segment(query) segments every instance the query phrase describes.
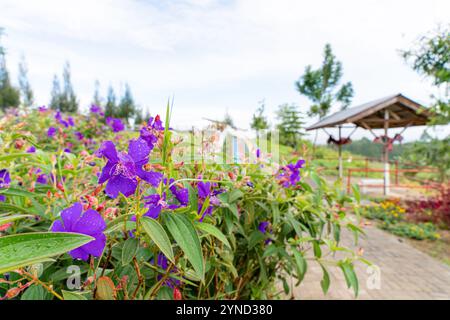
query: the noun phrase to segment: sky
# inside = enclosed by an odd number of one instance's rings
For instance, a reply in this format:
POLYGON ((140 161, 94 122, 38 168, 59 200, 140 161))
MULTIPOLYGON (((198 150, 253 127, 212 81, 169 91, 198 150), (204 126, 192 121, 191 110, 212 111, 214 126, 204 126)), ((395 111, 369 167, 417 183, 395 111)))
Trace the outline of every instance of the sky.
MULTIPOLYGON (((321 63, 324 44, 330 43, 336 56, 343 64, 343 82, 352 81, 355 93, 352 104, 354 106, 392 94, 401 93, 425 105, 431 101, 430 96, 435 92, 429 82, 414 72, 401 58, 399 51, 411 47, 418 37, 442 24, 450 23, 450 1, 444 0, 369 0, 311 1, 289 0, 176 0, 172 1, 134 0, 63 1, 51 0, 0 0, 0 25, 6 31, 2 41, 7 50, 7 64, 13 79, 17 79, 19 58, 24 54, 29 70, 29 77, 38 105, 48 104, 54 74, 61 75, 65 61, 70 61, 73 85, 83 108, 87 109, 92 99, 95 80, 100 81, 102 94, 106 96, 107 86, 112 85, 119 96, 123 91, 125 83, 129 84, 136 102, 152 114, 163 114, 168 98, 174 97, 172 127, 180 129, 203 126, 207 123, 203 118, 222 119, 227 111, 239 128, 248 129, 251 117, 263 99, 272 125, 276 123, 275 111, 280 104, 293 103, 306 113, 311 103, 296 91, 295 84, 307 65, 318 67, 321 63)), ((423 128, 410 128, 404 135, 407 142, 420 138, 423 128)), ((449 126, 437 129, 435 136, 442 137, 450 133, 449 126)), ((352 138, 371 137, 370 133, 362 129, 357 131, 352 138)), ((319 131, 319 142, 323 142, 329 137, 319 131)), ((318 119, 306 119, 306 125, 313 124, 318 119)))

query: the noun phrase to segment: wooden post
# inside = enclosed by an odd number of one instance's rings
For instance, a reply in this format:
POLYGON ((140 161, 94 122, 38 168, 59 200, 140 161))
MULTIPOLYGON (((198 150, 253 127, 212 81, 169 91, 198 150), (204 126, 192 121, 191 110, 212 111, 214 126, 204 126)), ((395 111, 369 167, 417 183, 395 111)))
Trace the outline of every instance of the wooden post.
POLYGON ((389 142, 388 139, 389 117, 389 113, 387 108, 386 107, 384 114, 384 133, 386 141, 385 140, 383 152, 384 170, 384 190, 383 194, 386 196, 389 192, 389 155, 388 146, 389 142))
POLYGON ((338 127, 339 131, 339 142, 338 146, 339 166, 339 178, 342 182, 343 176, 343 170, 342 153, 342 145, 340 144, 341 140, 341 131, 342 127, 340 126, 338 127))

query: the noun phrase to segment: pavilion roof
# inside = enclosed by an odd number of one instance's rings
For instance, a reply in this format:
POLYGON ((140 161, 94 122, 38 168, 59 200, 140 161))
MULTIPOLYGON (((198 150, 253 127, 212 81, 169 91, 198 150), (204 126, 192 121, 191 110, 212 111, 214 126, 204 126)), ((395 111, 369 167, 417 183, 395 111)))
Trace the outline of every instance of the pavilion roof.
POLYGON ((354 107, 343 110, 335 113, 322 119, 305 130, 311 130, 329 127, 335 127, 340 125, 352 123, 360 127, 367 129, 378 129, 384 127, 384 111, 386 108, 389 112, 389 128, 416 126, 424 125, 429 121, 430 112, 424 107, 418 103, 400 94, 396 94, 382 98, 354 107))

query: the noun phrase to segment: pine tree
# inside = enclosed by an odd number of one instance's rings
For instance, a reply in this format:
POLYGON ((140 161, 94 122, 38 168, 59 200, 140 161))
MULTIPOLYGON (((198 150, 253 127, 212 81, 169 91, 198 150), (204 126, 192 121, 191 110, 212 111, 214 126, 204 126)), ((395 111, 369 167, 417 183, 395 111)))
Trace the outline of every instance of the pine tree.
MULTIPOLYGON (((12 86, 10 80, 9 73, 6 66, 6 61, 5 57, 6 53, 0 42, 0 109, 3 110, 10 107, 18 107, 20 103, 20 94, 19 90, 12 86)), ((0 28, 0 41, 2 35, 3 29, 0 28)))
POLYGON ((61 111, 70 112, 77 112, 78 108, 78 102, 72 86, 71 80, 70 65, 67 61, 66 63, 63 72, 63 91, 61 96, 60 109, 61 111))
POLYGON ((110 85, 108 89, 106 105, 105 106, 105 116, 108 117, 115 117, 117 116, 117 112, 116 97, 114 91, 114 90, 111 85, 110 85))
POLYGON ((231 116, 228 112, 227 110, 224 116, 223 123, 229 126, 234 129, 236 129, 235 124, 234 126, 234 122, 231 116))
POLYGON ((92 101, 92 104, 98 106, 102 106, 102 99, 99 92, 100 90, 100 83, 97 79, 95 82, 95 89, 92 101))
POLYGON ((341 109, 347 108, 350 103, 353 96, 353 88, 351 82, 347 82, 337 89, 343 74, 342 69, 342 64, 336 58, 332 51, 330 44, 326 44, 324 51, 324 59, 321 67, 315 70, 309 64, 305 69, 305 73, 296 83, 296 87, 300 94, 304 95, 311 100, 313 104, 308 113, 309 116, 317 116, 321 119, 328 114, 334 102, 339 102, 341 105, 341 109))
POLYGON ((18 80, 21 94, 22 98, 22 104, 27 108, 33 105, 34 101, 34 95, 28 80, 28 71, 25 59, 25 58, 22 54, 21 60, 19 64, 19 76, 18 80))
POLYGON ((51 99, 49 104, 51 109, 56 110, 60 110, 61 96, 61 92, 60 83, 58 78, 57 75, 54 75, 53 80, 53 82, 51 94, 51 99))
POLYGON ((125 91, 123 96, 120 101, 119 106, 119 117, 125 119, 128 123, 128 120, 134 116, 136 112, 136 107, 134 103, 134 100, 132 96, 131 90, 128 84, 126 84, 125 87, 125 91))
POLYGON ((297 106, 288 104, 280 105, 277 111, 277 119, 279 120, 279 124, 277 126, 280 136, 280 142, 285 145, 293 147, 297 147, 298 140, 300 139, 303 134, 301 130, 303 126, 302 116, 297 106))
POLYGON ((251 125, 250 123, 251 128, 255 130, 257 134, 257 138, 259 138, 259 131, 268 129, 269 128, 269 124, 266 117, 264 115, 265 104, 264 101, 261 101, 259 106, 256 111, 253 115, 251 125))

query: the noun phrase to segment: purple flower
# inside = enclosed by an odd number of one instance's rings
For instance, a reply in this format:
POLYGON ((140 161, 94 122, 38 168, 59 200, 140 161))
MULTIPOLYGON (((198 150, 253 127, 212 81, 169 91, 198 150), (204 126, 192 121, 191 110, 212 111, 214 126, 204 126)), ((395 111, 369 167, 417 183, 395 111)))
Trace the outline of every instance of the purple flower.
POLYGON ((60 112, 61 111, 57 111, 54 118, 61 124, 65 127, 67 128, 69 125, 69 123, 67 121, 63 120, 62 116, 60 112))
MULTIPOLYGON (((189 199, 189 194, 187 188, 178 188, 174 184, 169 187, 170 192, 174 197, 167 199, 165 191, 161 196, 158 194, 154 194, 144 197, 146 199, 145 206, 149 210, 143 215, 150 217, 154 219, 158 219, 161 210, 166 209, 174 210, 183 206, 187 206, 189 199)), ((165 179, 164 182, 166 184, 169 182, 170 185, 174 182, 174 178, 169 180, 165 179)))
POLYGON ((300 169, 304 167, 303 166, 305 162, 305 160, 298 160, 297 163, 293 164, 293 163, 287 165, 281 168, 276 178, 280 181, 279 182, 283 187, 287 188, 291 186, 295 186, 300 180, 301 179, 300 174, 300 169))
POLYGON ((47 184, 48 180, 48 176, 45 174, 42 174, 38 175, 38 176, 36 180, 37 183, 43 184, 47 184))
POLYGON ((122 119, 108 117, 106 120, 107 125, 108 125, 112 128, 115 133, 122 131, 126 128, 121 120, 122 119))
MULTIPOLYGON (((11 182, 10 175, 7 169, 3 169, 1 170, 0 171, 0 189, 5 188, 9 188, 9 186, 11 182)), ((4 195, 0 194, 0 202, 4 202, 6 201, 6 197, 4 195)))
POLYGON ((54 127, 50 127, 47 132, 47 136, 50 137, 56 136, 55 135, 57 131, 58 130, 54 127))
POLYGON ((26 151, 28 153, 35 153, 36 152, 36 148, 34 146, 30 146, 26 151))
MULTIPOLYGON (((260 223, 259 222, 258 229, 261 233, 265 235, 269 232, 270 233, 272 233, 272 231, 271 229, 268 221, 264 221, 260 223)), ((269 238, 267 238, 264 242, 266 245, 270 243, 272 240, 269 238)))
POLYGON ((269 222, 268 221, 264 221, 260 223, 259 222, 258 229, 259 231, 264 234, 266 233, 269 226, 269 222))
POLYGON ((158 139, 162 134, 164 130, 164 126, 163 128, 162 123, 158 114, 155 118, 151 117, 149 119, 147 126, 142 127, 140 131, 140 137, 147 142, 148 146, 149 146, 150 150, 153 150, 154 146, 158 140, 158 139))
POLYGON ((56 220, 51 227, 51 232, 64 232, 79 233, 91 236, 96 239, 84 245, 69 252, 73 259, 80 259, 87 261, 90 255, 97 257, 101 256, 106 243, 106 237, 103 232, 106 228, 106 224, 101 215, 97 211, 90 209, 83 213, 83 208, 81 203, 77 202, 70 207, 65 209, 61 213, 61 220, 56 220))
POLYGON ((79 141, 80 139, 80 141, 84 139, 84 135, 80 132, 78 131, 74 133, 74 134, 79 141))
POLYGON ((48 109, 44 106, 40 106, 39 108, 38 106, 38 111, 41 112, 46 112, 48 109))
POLYGON ((71 153, 71 149, 67 148, 66 149, 65 147, 64 152, 69 153, 71 153))
POLYGON ((168 207, 168 206, 165 200, 166 200, 166 195, 164 192, 162 196, 158 194, 154 194, 144 197, 146 199, 145 203, 145 207, 149 209, 148 210, 144 215, 150 217, 154 219, 157 219, 162 209, 164 209, 168 207))
POLYGON ((260 151, 259 147, 256 151, 256 156, 259 160, 260 156, 260 151))
POLYGON ((102 110, 101 111, 101 107, 94 104, 92 104, 90 108, 90 111, 91 113, 100 114, 102 110))
POLYGON ((204 182, 200 181, 197 185, 198 195, 199 200, 198 203, 198 213, 200 214, 204 204, 205 200, 209 197, 209 206, 205 210, 202 215, 202 216, 199 220, 201 223, 206 215, 211 215, 214 208, 215 207, 220 205, 220 200, 216 196, 224 191, 222 190, 215 190, 212 188, 216 185, 209 182, 204 182))
POLYGON ((156 187, 160 182, 162 178, 162 174, 157 172, 146 171, 142 168, 148 161, 148 156, 150 151, 146 143, 141 139, 138 139, 129 141, 128 153, 122 152, 118 153, 112 141, 105 141, 95 154, 99 157, 104 156, 108 161, 104 167, 99 178, 99 185, 108 180, 105 191, 107 195, 112 198, 116 198, 119 192, 128 197, 135 192, 137 185, 137 177, 147 182, 156 187))
POLYGON ((69 116, 67 122, 68 120, 68 124, 73 127, 74 125, 75 127, 75 123, 73 118, 69 116))

